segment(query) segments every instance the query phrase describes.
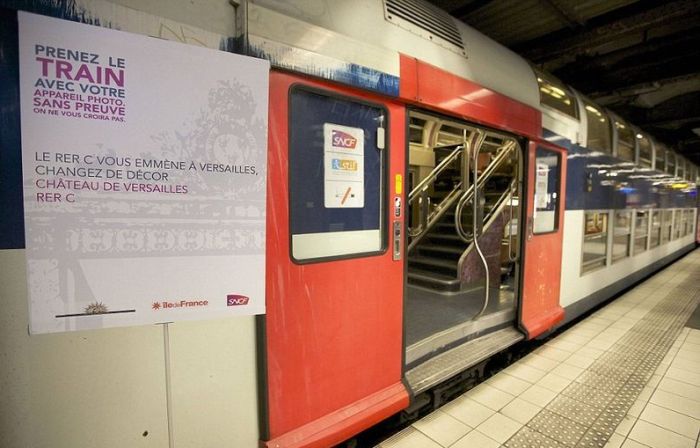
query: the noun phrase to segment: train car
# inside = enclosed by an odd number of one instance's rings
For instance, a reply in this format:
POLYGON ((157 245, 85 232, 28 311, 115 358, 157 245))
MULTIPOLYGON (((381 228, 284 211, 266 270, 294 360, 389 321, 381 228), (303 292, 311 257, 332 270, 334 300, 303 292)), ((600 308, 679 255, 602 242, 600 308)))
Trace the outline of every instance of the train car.
POLYGON ((420 0, 291 0, 136 2, 128 0, 0 2, 2 46, 0 65, 3 92, 2 174, 7 216, 0 254, 0 293, 6 308, 0 317, 3 346, 0 434, 4 446, 213 446, 322 447, 337 444, 399 412, 411 415, 437 406, 481 378, 486 361, 520 341, 539 338, 695 247, 697 224, 697 168, 660 143, 446 13, 420 0), (172 325, 165 331, 157 325, 34 336, 27 334, 27 293, 22 210, 16 46, 17 9, 270 60, 266 234, 266 314, 172 325), (352 188, 340 187, 327 175, 340 168, 356 171, 352 188), (330 146, 338 153, 358 152, 335 166, 327 153, 330 146))

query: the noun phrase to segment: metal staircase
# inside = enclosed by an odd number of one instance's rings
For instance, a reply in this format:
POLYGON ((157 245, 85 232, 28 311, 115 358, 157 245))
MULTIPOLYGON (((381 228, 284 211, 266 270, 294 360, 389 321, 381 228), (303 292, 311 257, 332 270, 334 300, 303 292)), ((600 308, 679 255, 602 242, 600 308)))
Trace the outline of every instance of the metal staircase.
POLYGON ((470 139, 465 138, 465 143, 457 148, 435 148, 437 166, 409 195, 409 204, 419 207, 417 224, 409 233, 408 280, 409 284, 444 293, 457 292, 462 288, 461 271, 462 264, 469 252, 474 250, 474 226, 477 226, 477 235, 481 235, 508 205, 512 208, 517 195, 517 176, 503 170, 517 155, 517 143, 510 139, 494 139, 481 132, 475 132, 470 139), (471 155, 480 152, 491 159, 487 166, 470 178, 469 166, 471 155), (476 176, 476 189, 473 181, 476 176))

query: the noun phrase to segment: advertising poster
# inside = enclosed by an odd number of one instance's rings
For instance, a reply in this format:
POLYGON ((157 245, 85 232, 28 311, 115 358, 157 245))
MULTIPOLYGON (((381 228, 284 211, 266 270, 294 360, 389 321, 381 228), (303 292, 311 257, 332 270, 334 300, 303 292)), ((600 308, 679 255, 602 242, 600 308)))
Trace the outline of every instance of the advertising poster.
POLYGON ((44 333, 215 318, 264 313, 267 119, 269 64, 265 61, 103 28, 19 12, 21 126, 26 248, 31 333, 44 333))

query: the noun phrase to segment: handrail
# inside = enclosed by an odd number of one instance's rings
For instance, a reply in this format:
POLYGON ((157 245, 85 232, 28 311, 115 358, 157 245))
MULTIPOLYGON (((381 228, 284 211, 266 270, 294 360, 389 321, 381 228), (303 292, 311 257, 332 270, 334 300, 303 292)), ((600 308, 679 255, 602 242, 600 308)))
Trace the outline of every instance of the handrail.
POLYGON ((455 148, 443 161, 434 168, 432 172, 415 187, 409 194, 408 200, 409 204, 415 199, 415 195, 418 194, 418 191, 426 188, 430 184, 436 180, 437 176, 442 173, 447 166, 455 159, 459 156, 464 147, 465 146, 461 145, 455 148))
MULTIPOLYGON (((520 234, 519 226, 516 226, 517 233, 514 235, 512 231, 512 225, 514 218, 514 207, 513 203, 515 196, 518 192, 518 187, 517 182, 513 181, 511 185, 510 203, 509 208, 510 215, 508 223, 508 260, 511 262, 516 262, 518 258, 517 246, 515 252, 513 249, 514 245, 513 242, 516 236, 520 234)), ((521 153, 516 150, 516 156, 519 163, 520 161, 521 153)), ((518 194, 518 207, 521 207, 520 198, 521 194, 518 194)))
POLYGON ((464 153, 465 145, 459 145, 444 159, 438 164, 428 176, 424 179, 409 193, 408 202, 408 210, 412 209, 413 204, 417 199, 421 207, 419 213, 419 222, 417 227, 409 228, 407 233, 412 238, 408 247, 408 251, 412 250, 422 238, 433 223, 440 219, 457 198, 459 193, 463 187, 463 182, 461 181, 455 184, 453 188, 441 202, 437 205, 436 210, 431 213, 430 208, 430 198, 428 194, 429 187, 436 181, 438 177, 444 170, 464 153))
POLYGON ((501 165, 506 159, 510 152, 514 150, 517 146, 514 141, 510 141, 504 145, 502 150, 498 153, 496 157, 478 178, 463 194, 459 201, 455 211, 455 224, 458 235, 465 242, 471 242, 472 239, 468 233, 463 228, 461 220, 462 210, 465 204, 473 198, 475 190, 482 187, 491 176, 501 165))
MULTIPOLYGON (((479 187, 478 166, 478 160, 482 144, 485 137, 481 135, 478 141, 479 144, 475 146, 475 151, 473 151, 473 175, 474 187, 472 195, 473 199, 472 224, 473 245, 476 249, 482 263, 485 273, 485 279, 484 302, 480 311, 475 315, 473 319, 478 319, 485 311, 489 303, 490 287, 490 274, 487 260, 479 244, 479 236, 477 233, 478 224, 483 225, 483 218, 479 217, 477 211, 479 206, 480 196, 477 192, 479 187), (481 219, 481 223, 477 222, 481 219)), ((459 220, 459 231, 464 231, 461 228, 461 217, 459 220)))
MULTIPOLYGON (((502 212, 507 205, 507 203, 510 199, 511 193, 510 189, 505 190, 496 202, 493 207, 484 220, 484 233, 494 224, 492 218, 502 212)), ((472 250, 472 245, 469 245, 462 254, 458 262, 458 272, 461 272, 462 268, 467 256, 472 250)), ((511 183, 514 184, 517 182, 515 179, 511 183)))

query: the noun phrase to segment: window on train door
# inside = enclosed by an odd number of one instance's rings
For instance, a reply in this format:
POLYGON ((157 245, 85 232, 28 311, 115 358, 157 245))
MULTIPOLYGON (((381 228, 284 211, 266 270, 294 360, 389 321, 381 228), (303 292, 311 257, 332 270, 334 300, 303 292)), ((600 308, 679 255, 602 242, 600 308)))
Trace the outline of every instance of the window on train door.
POLYGON ((558 213, 560 177, 559 171, 560 161, 560 156, 557 152, 551 151, 541 148, 537 148, 536 155, 535 178, 535 194, 534 198, 535 206, 533 216, 534 225, 533 228, 535 234, 546 233, 556 231, 558 224, 558 213))
POLYGON ((383 252, 386 247, 386 233, 384 220, 386 167, 385 130, 387 122, 387 111, 379 106, 302 87, 297 85, 290 91, 289 140, 289 198, 290 210, 291 256, 298 263, 369 255, 383 252))

